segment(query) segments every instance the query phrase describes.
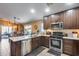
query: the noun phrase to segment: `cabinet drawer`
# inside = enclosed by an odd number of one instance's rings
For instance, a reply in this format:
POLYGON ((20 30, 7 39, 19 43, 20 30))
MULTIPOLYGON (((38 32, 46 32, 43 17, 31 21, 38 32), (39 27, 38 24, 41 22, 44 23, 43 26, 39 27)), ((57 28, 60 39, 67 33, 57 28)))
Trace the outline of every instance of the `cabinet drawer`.
POLYGON ((72 55, 73 54, 73 50, 72 47, 67 47, 69 46, 65 47, 64 48, 64 53, 66 53, 72 55))
POLYGON ((64 50, 72 50, 73 47, 67 46, 66 47, 65 45, 64 50))
POLYGON ((64 44, 71 45, 73 44, 73 40, 71 40, 65 39, 63 42, 64 44))
POLYGON ((73 55, 73 52, 69 50, 64 50, 64 53, 71 55, 73 55))

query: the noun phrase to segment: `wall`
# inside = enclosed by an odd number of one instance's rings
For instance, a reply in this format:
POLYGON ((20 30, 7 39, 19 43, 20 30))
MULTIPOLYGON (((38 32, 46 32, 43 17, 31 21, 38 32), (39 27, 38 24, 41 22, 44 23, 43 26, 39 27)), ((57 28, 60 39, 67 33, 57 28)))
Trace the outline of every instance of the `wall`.
POLYGON ((36 33, 40 31, 41 26, 42 22, 41 20, 36 20, 38 21, 33 21, 27 24, 24 24, 24 26, 26 26, 31 25, 32 27, 32 33, 36 33))
POLYGON ((12 26, 13 25, 13 21, 9 21, 9 19, 0 18, 0 25, 8 26, 12 26))
MULTIPOLYGON (((50 33, 55 32, 62 32, 66 34, 70 34, 73 32, 77 32, 78 34, 78 38, 79 36, 79 29, 69 29, 59 30, 55 30, 47 29, 46 32, 52 32, 50 33)), ((70 36, 71 36, 72 35, 70 35, 70 36)))
POLYGON ((40 31, 41 21, 35 21, 37 22, 33 22, 32 25, 32 32, 35 33, 40 31))

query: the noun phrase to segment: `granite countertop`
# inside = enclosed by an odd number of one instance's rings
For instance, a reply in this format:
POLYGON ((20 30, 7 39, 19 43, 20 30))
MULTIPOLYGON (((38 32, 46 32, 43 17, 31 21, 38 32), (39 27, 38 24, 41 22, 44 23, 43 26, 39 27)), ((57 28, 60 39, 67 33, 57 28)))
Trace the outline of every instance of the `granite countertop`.
POLYGON ((62 37, 65 39, 75 40, 79 40, 79 38, 73 37, 62 37))
POLYGON ((31 35, 28 36, 24 35, 24 36, 12 37, 10 37, 10 41, 11 40, 15 42, 18 41, 26 40, 37 37, 41 36, 45 36, 50 37, 50 35, 35 35, 29 36, 31 35))
POLYGON ((18 41, 27 40, 31 38, 31 36, 20 36, 18 37, 10 37, 10 41, 11 40, 15 42, 18 41))

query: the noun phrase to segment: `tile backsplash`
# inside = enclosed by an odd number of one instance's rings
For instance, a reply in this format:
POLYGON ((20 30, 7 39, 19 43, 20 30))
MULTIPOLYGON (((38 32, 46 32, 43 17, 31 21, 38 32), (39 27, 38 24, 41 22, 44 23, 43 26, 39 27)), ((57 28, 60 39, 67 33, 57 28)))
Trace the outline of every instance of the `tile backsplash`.
POLYGON ((66 34, 69 36, 72 36, 73 33, 71 32, 77 32, 77 37, 79 37, 79 29, 70 29, 58 30, 50 30, 50 31, 48 30, 50 29, 46 30, 46 32, 62 32, 66 34), (68 35, 68 34, 69 34, 70 35, 68 35))

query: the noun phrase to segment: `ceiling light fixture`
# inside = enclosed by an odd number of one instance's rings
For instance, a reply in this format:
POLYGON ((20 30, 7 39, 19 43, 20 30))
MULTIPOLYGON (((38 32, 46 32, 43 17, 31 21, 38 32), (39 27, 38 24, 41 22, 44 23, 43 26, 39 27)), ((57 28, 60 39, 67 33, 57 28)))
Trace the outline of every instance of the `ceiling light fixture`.
POLYGON ((35 13, 35 9, 31 9, 30 11, 31 13, 35 13))
POLYGON ((45 12, 49 13, 47 12, 50 12, 50 8, 46 8, 45 11, 45 12))

